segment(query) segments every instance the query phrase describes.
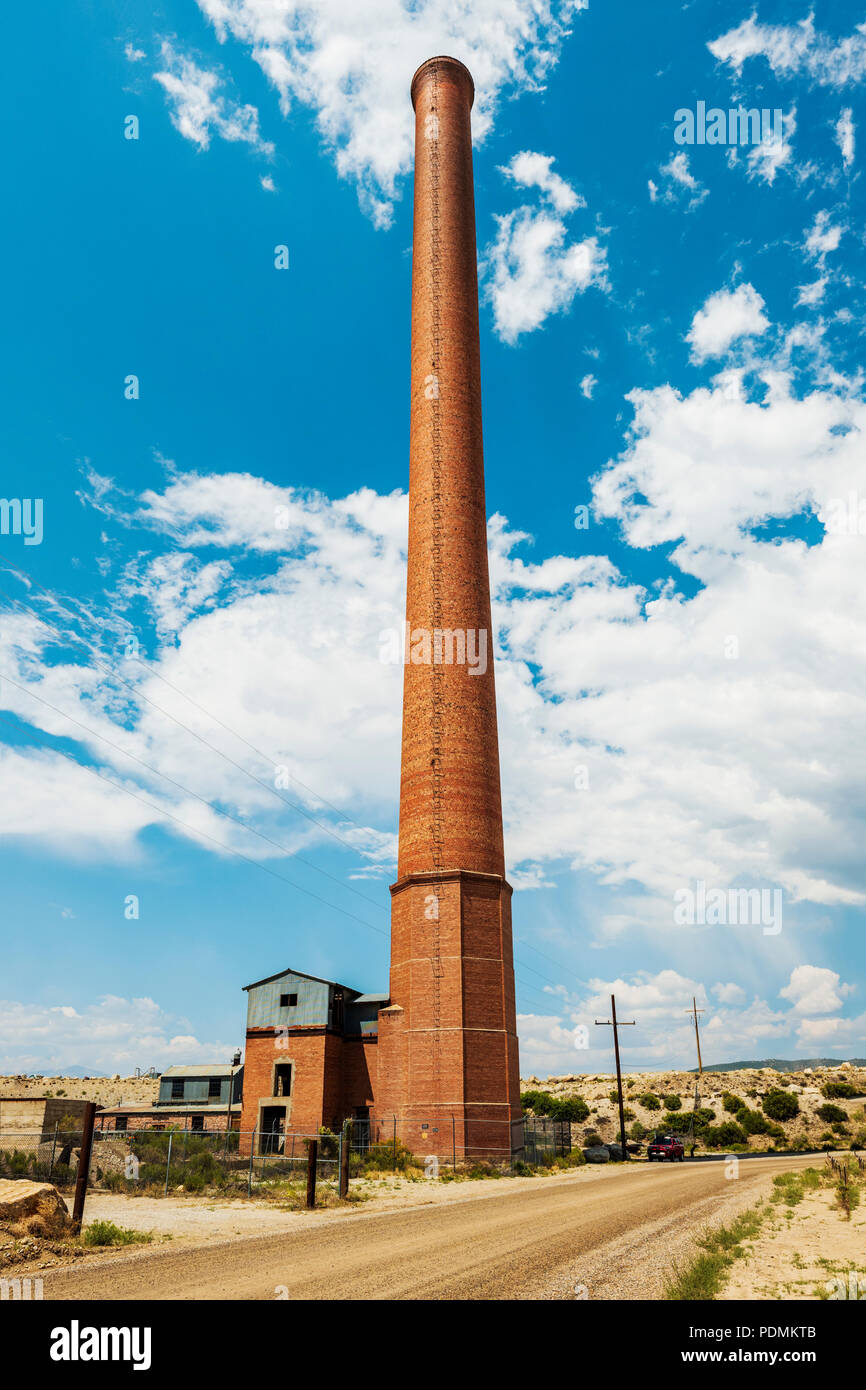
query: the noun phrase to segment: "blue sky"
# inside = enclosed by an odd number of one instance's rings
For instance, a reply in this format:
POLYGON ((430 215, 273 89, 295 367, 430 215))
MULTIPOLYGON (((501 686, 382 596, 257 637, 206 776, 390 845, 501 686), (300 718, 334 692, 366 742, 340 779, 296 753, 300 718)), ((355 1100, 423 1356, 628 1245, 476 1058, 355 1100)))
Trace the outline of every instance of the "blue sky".
POLYGON ((473 70, 485 440, 508 860, 513 883, 523 1074, 606 1068, 609 1039, 579 1040, 614 988, 623 1014, 639 1020, 624 1056, 629 1068, 693 1064, 686 1005, 704 1003, 705 1058, 864 1054, 864 625, 857 600, 866 579, 862 375, 864 216, 861 171, 866 15, 851 3, 653 4, 321 0, 312 15, 293 0, 208 0, 147 8, 76 1, 54 11, 48 33, 24 10, 11 17, 10 47, 40 50, 40 88, 23 62, 7 81, 9 214, 0 229, 6 271, 2 497, 41 503, 42 537, 0 534, 0 869, 4 878, 0 1069, 114 1071, 226 1055, 244 1038, 244 984, 289 965, 366 989, 385 988, 399 769, 400 669, 380 661, 381 634, 402 622, 406 519, 413 69, 432 52, 452 52, 473 70), (767 144, 678 145, 675 113, 698 105, 783 112, 782 138, 767 144), (782 924, 680 924, 673 906, 700 881, 719 894, 737 888, 781 895, 782 924), (288 246, 289 269, 275 269, 275 247, 288 246))

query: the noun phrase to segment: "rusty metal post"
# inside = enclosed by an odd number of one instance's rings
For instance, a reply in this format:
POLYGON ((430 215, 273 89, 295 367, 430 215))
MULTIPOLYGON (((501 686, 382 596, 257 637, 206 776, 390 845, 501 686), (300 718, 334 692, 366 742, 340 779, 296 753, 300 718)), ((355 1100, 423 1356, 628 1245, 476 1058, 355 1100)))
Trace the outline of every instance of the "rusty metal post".
POLYGON ((339 1186, 339 1197, 344 1198, 348 1197, 349 1187, 349 1164, 352 1128, 351 1121, 345 1120, 341 1135, 339 1186))
POLYGON ((92 1102, 86 1102, 82 1123, 82 1136, 79 1154, 79 1160, 74 1197, 72 1219, 76 1229, 80 1229, 87 1191, 95 1121, 96 1105, 92 1102))
POLYGON ((310 1139, 308 1148, 307 1185, 306 1198, 306 1208, 311 1209, 315 1208, 316 1200, 316 1188, 318 1145, 317 1139, 310 1139))

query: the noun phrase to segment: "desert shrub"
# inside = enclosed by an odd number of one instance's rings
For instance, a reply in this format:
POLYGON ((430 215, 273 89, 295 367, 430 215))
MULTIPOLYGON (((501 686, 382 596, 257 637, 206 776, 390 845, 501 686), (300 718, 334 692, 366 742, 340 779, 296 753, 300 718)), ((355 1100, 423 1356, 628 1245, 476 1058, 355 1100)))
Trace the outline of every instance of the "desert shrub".
POLYGON ((774 1120, 779 1121, 790 1120, 799 1113, 799 1106, 796 1096, 775 1087, 765 1094, 761 1102, 764 1113, 774 1120))
POLYGON ((528 1091, 521 1094, 521 1101, 524 1111, 530 1111, 537 1115, 547 1115, 554 1098, 549 1093, 538 1091, 528 1091))
POLYGON ((580 1097, 572 1097, 570 1098, 555 1098, 548 1112, 553 1119, 572 1122, 582 1122, 589 1116, 589 1108, 584 1100, 580 1097))
POLYGON ((150 1242, 153 1237, 149 1234, 121 1227, 109 1221, 96 1221, 87 1226, 83 1234, 83 1243, 88 1246, 126 1245, 135 1243, 150 1242))
POLYGON ((629 1130, 629 1137, 637 1141, 639 1141, 646 1137, 649 1131, 639 1120, 635 1120, 629 1130))
POLYGON ((735 1114, 746 1106, 746 1102, 740 1097, 726 1091, 722 1096, 722 1102, 724 1110, 729 1113, 735 1114))
POLYGON ((859 1097, 862 1093, 849 1082, 827 1082, 822 1088, 822 1093, 826 1099, 830 1100, 835 1099, 851 1099, 859 1097))
POLYGON ((623 1113, 624 1120, 627 1122, 633 1121, 636 1117, 634 1111, 628 1107, 624 1106, 623 1113))
POLYGON ((784 1138, 784 1130, 761 1112, 744 1107, 737 1112, 736 1121, 748 1134, 768 1135, 776 1138, 784 1138))
POLYGON ((746 1144, 747 1136, 743 1128, 734 1121, 725 1121, 716 1126, 707 1126, 703 1131, 702 1137, 707 1146, 711 1148, 729 1148, 737 1144, 746 1144))
POLYGON ((593 1147, 601 1145, 603 1141, 600 1135, 594 1130, 589 1130, 584 1137, 584 1147, 593 1147))
POLYGON ((618 1106, 619 1099, 618 1090, 613 1090, 609 1093, 608 1097, 613 1105, 618 1106))
POLYGON ((658 1097, 652 1093, 645 1093, 637 1098, 639 1103, 645 1108, 652 1111, 661 1109, 661 1103, 658 1097))
POLYGON ((677 1095, 667 1095, 663 1097, 663 1103, 666 1110, 670 1112, 679 1111, 682 1107, 682 1103, 681 1098, 677 1095))
POLYGON ((847 1119, 847 1113, 840 1107, 829 1103, 818 1107, 816 1114, 822 1121, 829 1124, 838 1123, 844 1123, 847 1119))

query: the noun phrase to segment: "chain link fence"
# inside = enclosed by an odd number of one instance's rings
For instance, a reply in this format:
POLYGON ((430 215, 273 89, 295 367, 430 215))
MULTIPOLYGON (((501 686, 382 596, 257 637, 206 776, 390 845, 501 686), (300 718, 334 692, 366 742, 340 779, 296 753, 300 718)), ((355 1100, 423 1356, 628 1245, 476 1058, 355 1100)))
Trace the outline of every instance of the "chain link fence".
MULTIPOLYGON (((572 1148, 570 1124, 546 1118, 526 1119, 523 1128, 523 1147, 520 1151, 462 1148, 446 1125, 443 1143, 439 1141, 442 1121, 430 1122, 431 1148, 438 1147, 438 1153, 410 1150, 401 1136, 401 1125, 392 1118, 374 1122, 354 1122, 338 1134, 324 1129, 314 1134, 228 1130, 220 1132, 175 1128, 164 1129, 94 1130, 88 1187, 92 1190, 148 1195, 215 1192, 240 1196, 306 1183, 310 1140, 317 1140, 316 1186, 337 1190, 344 1145, 348 1147, 348 1176, 423 1171, 426 1177, 520 1174, 568 1160, 572 1148)), ((50 1134, 38 1131, 0 1131, 0 1177, 52 1182, 61 1191, 73 1190, 77 1179, 82 1138, 81 1129, 56 1129, 50 1134)))

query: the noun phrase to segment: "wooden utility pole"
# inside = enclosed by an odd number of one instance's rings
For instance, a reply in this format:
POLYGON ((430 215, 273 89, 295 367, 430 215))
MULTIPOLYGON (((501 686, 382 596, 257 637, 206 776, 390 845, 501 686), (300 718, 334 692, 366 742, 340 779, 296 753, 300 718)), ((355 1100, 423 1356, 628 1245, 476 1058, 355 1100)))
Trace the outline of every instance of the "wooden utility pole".
POLYGON ((618 1026, 635 1026, 635 1021, 625 1022, 618 1022, 616 1017, 615 1002, 615 996, 611 994, 611 1020, 604 1021, 595 1020, 596 1026, 612 1026, 613 1030, 616 1065, 621 1145, 624 1161, 628 1161, 628 1152, 626 1146, 624 1111, 622 1082, 618 1035, 618 1026))
POLYGON ((693 995, 693 1006, 692 1010, 687 1010, 688 1014, 693 1015, 697 1047, 698 1067, 698 1076, 702 1077, 702 1064, 700 1044, 698 1018, 698 1014, 705 1011, 702 1009, 698 1010, 696 1004, 696 999, 693 995))

